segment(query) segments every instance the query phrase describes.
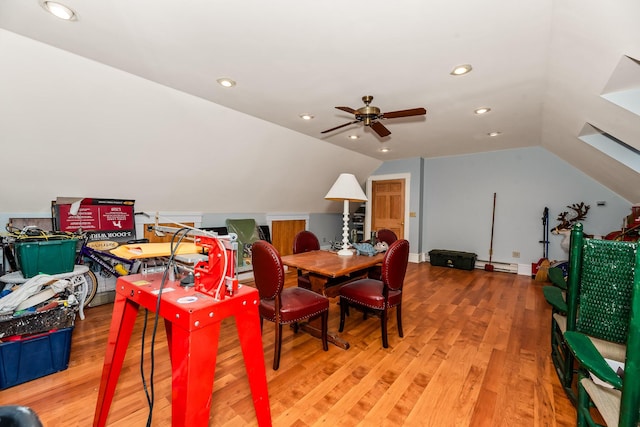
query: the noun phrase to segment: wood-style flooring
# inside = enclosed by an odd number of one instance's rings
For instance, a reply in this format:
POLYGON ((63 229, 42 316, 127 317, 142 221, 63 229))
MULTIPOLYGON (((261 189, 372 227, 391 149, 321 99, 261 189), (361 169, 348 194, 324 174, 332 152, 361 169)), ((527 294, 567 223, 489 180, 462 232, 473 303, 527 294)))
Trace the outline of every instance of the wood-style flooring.
MULTIPOLYGON (((409 264, 404 288, 403 309, 404 338, 398 338, 394 312, 389 318, 389 349, 381 347, 379 319, 371 316, 364 321, 360 313, 352 311, 341 336, 350 342, 352 348, 343 350, 331 345, 328 352, 323 352, 319 339, 284 328, 281 364, 278 371, 272 371, 274 324, 264 323, 263 342, 273 426, 575 426, 575 411, 560 386, 550 358, 550 310, 542 294, 542 284, 526 276, 481 270, 465 271, 423 264, 409 264)), ((69 366, 67 370, 0 391, 0 404, 20 404, 32 407, 39 415, 45 427, 92 426, 112 308, 111 304, 86 310, 86 320, 77 320, 73 334, 69 366)), ((223 322, 217 361, 210 422, 211 426, 246 426, 257 425, 234 322, 228 319, 223 322)), ((126 427, 145 426, 149 410, 140 379, 141 312, 126 357, 107 425, 126 427)), ((171 372, 163 326, 156 339, 153 426, 171 426, 171 372)), ((329 326, 334 332, 338 330, 339 308, 335 298, 331 303, 329 326)), ((287 274, 287 286, 295 285, 295 271, 287 274)), ((143 361, 149 366, 148 354, 143 361)))

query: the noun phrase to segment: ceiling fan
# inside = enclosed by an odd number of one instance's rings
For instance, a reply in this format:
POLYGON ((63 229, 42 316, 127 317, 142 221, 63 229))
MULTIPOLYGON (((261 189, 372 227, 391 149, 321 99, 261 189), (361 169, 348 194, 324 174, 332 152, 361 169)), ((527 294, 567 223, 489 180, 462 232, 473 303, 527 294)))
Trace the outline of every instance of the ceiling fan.
POLYGON ((355 120, 338 126, 321 132, 322 133, 327 133, 355 123, 360 122, 369 127, 381 137, 386 137, 392 133, 378 120, 421 115, 426 115, 426 108, 418 108, 381 113, 379 107, 371 106, 370 104, 374 96, 362 96, 365 106, 355 110, 349 107, 339 106, 335 108, 355 115, 355 120))

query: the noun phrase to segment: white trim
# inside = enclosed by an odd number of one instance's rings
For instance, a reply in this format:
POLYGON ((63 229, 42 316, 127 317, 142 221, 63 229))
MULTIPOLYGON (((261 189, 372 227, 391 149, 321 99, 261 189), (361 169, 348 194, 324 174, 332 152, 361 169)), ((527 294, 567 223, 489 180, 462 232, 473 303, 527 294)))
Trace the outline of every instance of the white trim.
POLYGON ((397 174, 374 175, 367 178, 366 189, 366 193, 368 200, 366 203, 365 224, 365 236, 369 236, 371 232, 371 209, 372 187, 372 182, 375 181, 399 179, 405 179, 405 193, 404 198, 405 198, 404 233, 404 238, 408 240, 410 228, 410 195, 411 173, 399 173, 397 174))

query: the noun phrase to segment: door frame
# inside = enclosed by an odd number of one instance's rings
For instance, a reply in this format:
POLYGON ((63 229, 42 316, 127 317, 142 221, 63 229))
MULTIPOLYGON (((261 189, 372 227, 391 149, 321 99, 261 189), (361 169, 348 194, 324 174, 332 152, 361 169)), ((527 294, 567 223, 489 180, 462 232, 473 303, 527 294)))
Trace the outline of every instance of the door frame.
POLYGON ((368 178, 366 184, 366 194, 368 199, 366 203, 365 222, 365 237, 370 235, 371 231, 371 213, 372 183, 374 181, 379 181, 399 179, 405 179, 405 192, 404 197, 405 201, 404 218, 404 238, 410 241, 409 236, 410 226, 409 222, 410 216, 410 187, 411 173, 400 173, 395 174, 373 175, 368 178))

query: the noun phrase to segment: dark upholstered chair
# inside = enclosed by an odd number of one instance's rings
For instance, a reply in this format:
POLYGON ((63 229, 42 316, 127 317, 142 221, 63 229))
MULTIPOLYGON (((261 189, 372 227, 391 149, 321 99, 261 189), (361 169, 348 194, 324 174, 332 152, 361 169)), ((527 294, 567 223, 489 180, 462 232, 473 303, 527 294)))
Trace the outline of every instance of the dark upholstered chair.
POLYGON ((340 288, 340 302, 341 314, 339 331, 342 332, 344 328, 345 318, 350 305, 365 312, 372 311, 380 314, 381 319, 382 343, 384 348, 388 348, 387 325, 388 313, 391 308, 396 307, 398 334, 403 338, 401 315, 402 291, 404 279, 408 262, 409 250, 409 241, 402 239, 392 243, 387 251, 383 260, 381 275, 381 280, 366 278, 350 282, 340 288))
POLYGON ((279 366, 282 337, 282 324, 294 324, 294 331, 297 331, 297 322, 317 316, 322 316, 322 343, 324 351, 328 351, 327 336, 327 329, 329 302, 327 298, 310 290, 297 287, 288 288, 284 289, 284 279, 285 273, 281 258, 277 251, 270 243, 261 240, 252 244, 252 259, 254 278, 260 297, 259 311, 261 327, 262 329, 263 318, 276 324, 273 370, 277 370, 279 366))
POLYGON ((388 229, 381 229, 377 231, 376 236, 376 240, 379 241, 385 242, 389 245, 390 245, 398 239, 397 235, 392 231, 388 229))
POLYGON ((4 406, 0 406, 0 427, 42 427, 42 424, 35 412, 29 407, 17 405, 8 405, 4 406))
MULTIPOLYGON (((320 243, 314 233, 304 230, 295 235, 293 245, 293 253, 296 254, 316 250, 320 250, 320 243)), ((311 284, 308 273, 299 269, 297 270, 298 276, 298 286, 307 289, 311 289, 311 284)))
MULTIPOLYGON (((398 240, 397 235, 392 231, 388 229, 379 229, 376 234, 376 240, 379 242, 383 242, 387 243, 387 245, 391 246, 391 244, 398 240)), ((377 265, 371 268, 370 267, 368 274, 369 278, 377 280, 381 280, 381 266, 377 265)))

